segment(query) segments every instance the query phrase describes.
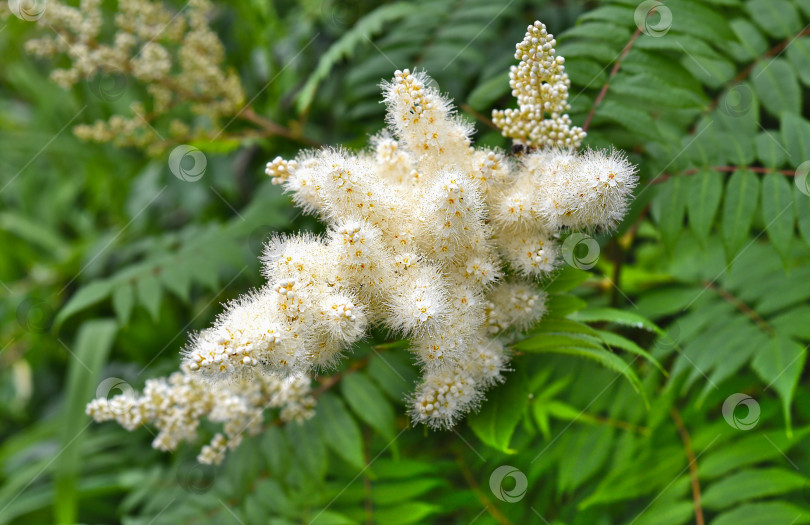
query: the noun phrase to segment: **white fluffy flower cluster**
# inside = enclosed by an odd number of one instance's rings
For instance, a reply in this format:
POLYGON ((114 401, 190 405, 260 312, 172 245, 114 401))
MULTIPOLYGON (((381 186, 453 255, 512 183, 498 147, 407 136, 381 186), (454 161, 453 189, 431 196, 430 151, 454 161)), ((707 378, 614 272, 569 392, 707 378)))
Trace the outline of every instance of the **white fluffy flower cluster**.
POLYGON ((265 170, 275 184, 282 184, 301 208, 320 217, 329 226, 325 237, 303 236, 271 239, 263 256, 266 285, 232 304, 213 326, 196 336, 184 353, 189 370, 213 380, 227 380, 258 368, 271 373, 306 373, 329 367, 374 324, 409 339, 412 352, 424 374, 412 397, 410 413, 415 422, 446 428, 479 403, 483 391, 501 378, 509 357, 498 336, 511 329, 526 330, 544 315, 546 295, 531 282, 556 268, 560 256, 556 235, 562 228, 610 228, 625 212, 627 199, 635 183, 634 169, 621 155, 554 149, 533 152, 517 158, 471 144, 472 127, 454 113, 450 101, 432 87, 426 74, 402 70, 383 86, 389 129, 372 138, 370 150, 355 153, 333 148, 303 152, 296 160, 273 159, 265 170))
POLYGON ((203 447, 197 459, 203 463, 221 463, 227 449, 235 449, 240 443, 244 434, 256 434, 262 430, 263 412, 266 408, 279 408, 281 421, 299 421, 312 417, 315 400, 311 395, 309 378, 302 376, 284 377, 259 373, 244 376, 241 381, 213 385, 185 369, 168 377, 148 380, 140 396, 131 391, 108 398, 97 398, 87 405, 86 412, 98 422, 114 420, 127 430, 132 430, 146 424, 154 425, 158 432, 152 444, 154 448, 165 451, 175 450, 182 441, 195 441, 200 421, 204 418, 223 425, 223 433, 215 435, 210 444, 203 447))
POLYGON ((503 131, 504 135, 518 140, 529 146, 544 147, 578 148, 585 137, 585 133, 581 128, 572 126, 571 120, 565 112, 569 110, 568 95, 570 80, 564 69, 564 58, 555 54, 556 41, 541 22, 537 21, 529 27, 523 41, 516 45, 515 58, 520 61, 518 66, 512 66, 510 72, 510 85, 513 95, 517 98, 519 109, 494 110, 492 114, 493 122, 503 131))
MULTIPOLYGON (((209 387, 218 400, 223 389, 245 396, 252 381, 279 381, 264 377, 298 377, 334 366, 344 353, 374 325, 409 339, 411 353, 422 368, 422 379, 410 399, 413 422, 446 429, 479 404, 485 390, 501 379, 509 361, 502 334, 529 329, 546 313, 546 294, 535 286, 534 281, 559 265, 560 251, 557 237, 563 229, 611 229, 623 215, 636 180, 634 167, 620 154, 589 151, 580 155, 571 148, 536 149, 518 157, 471 145, 472 126, 455 114, 450 101, 432 86, 426 73, 404 70, 382 85, 389 129, 372 138, 370 149, 355 153, 333 148, 302 152, 295 160, 273 159, 265 169, 274 184, 281 184, 301 209, 320 217, 329 228, 325 236, 303 235, 270 239, 261 258, 267 283, 230 304, 211 327, 194 336, 184 352, 184 372, 174 383, 193 383, 204 400, 209 387)), ((532 26, 522 46, 536 50, 518 70, 532 78, 556 78, 559 86, 568 86, 558 59, 546 62, 535 72, 535 57, 552 53, 553 39, 538 22, 532 26)), ((560 112, 567 92, 556 84, 531 95, 547 99, 550 106, 520 115, 528 119, 542 119, 542 111, 560 112)), ((219 436, 204 451, 202 460, 216 460, 230 441, 219 436)), ((202 408, 180 408, 223 420, 232 408, 216 411, 204 402, 202 408)), ((288 404, 308 412, 311 399, 304 392, 288 404)), ((154 414, 125 410, 129 417, 156 420, 154 414)), ((549 134, 549 144, 571 146, 580 141, 567 142, 549 134)), ((108 418, 103 399, 91 411, 108 418)), ((115 419, 131 426, 123 416, 115 419)))

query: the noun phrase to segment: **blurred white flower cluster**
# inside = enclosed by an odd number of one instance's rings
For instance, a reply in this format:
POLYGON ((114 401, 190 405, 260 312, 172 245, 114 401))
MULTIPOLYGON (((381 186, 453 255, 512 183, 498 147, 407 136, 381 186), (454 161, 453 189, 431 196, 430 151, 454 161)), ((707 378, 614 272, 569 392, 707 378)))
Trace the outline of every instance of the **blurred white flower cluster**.
MULTIPOLYGON (((567 229, 608 230, 622 218, 637 180, 634 167, 621 154, 558 148, 533 149, 518 157, 471 145, 472 126, 455 114, 449 99, 441 95, 425 73, 404 70, 382 85, 389 129, 372 138, 370 149, 356 153, 332 148, 302 152, 295 160, 273 159, 265 168, 273 183, 283 185, 302 209, 319 217, 329 227, 325 236, 303 235, 273 238, 267 243, 262 259, 266 284, 231 303, 211 327, 194 336, 184 353, 184 380, 204 384, 215 398, 259 377, 300 377, 334 367, 344 353, 374 325, 409 340, 410 350, 422 370, 422 378, 409 400, 412 420, 436 428, 451 428, 463 415, 478 406, 486 389, 502 379, 509 359, 503 336, 530 329, 546 312, 546 295, 534 281, 554 270, 560 260, 559 233, 567 229)), ((557 109, 566 106, 567 89, 548 85, 548 69, 562 73, 547 33, 541 46, 533 40, 546 31, 539 22, 528 28, 527 40, 534 51, 521 60, 526 73, 517 92, 531 91, 535 105, 557 109)), ((559 132, 539 127, 536 144, 559 144, 559 132)), ((220 436, 207 453, 215 457, 228 441, 220 436)), ((519 113, 528 119, 541 118, 542 112, 519 113)))
POLYGON ((152 443, 154 448, 166 451, 175 450, 182 441, 196 441, 200 420, 204 418, 223 425, 223 433, 215 435, 210 444, 203 447, 197 459, 203 463, 220 463, 224 457, 226 450, 235 448, 240 444, 244 434, 256 434, 263 429, 263 411, 267 408, 280 408, 280 421, 299 421, 312 417, 315 400, 311 395, 309 379, 301 376, 284 378, 264 373, 246 374, 240 381, 213 387, 209 383, 192 374, 184 367, 182 371, 176 372, 169 377, 148 380, 140 396, 131 391, 108 398, 98 398, 88 404, 86 412, 98 422, 114 420, 129 431, 144 425, 152 425, 159 431, 152 443))
MULTIPOLYGON (((232 115, 241 107, 245 98, 239 77, 232 71, 223 71, 222 66, 225 57, 223 44, 207 23, 214 6, 207 0, 190 0, 182 10, 175 12, 160 1, 148 0, 118 0, 118 11, 114 17, 114 33, 108 38, 103 26, 101 0, 82 0, 77 8, 55 0, 49 0, 38 22, 54 33, 26 42, 26 50, 39 57, 66 55, 69 60, 69 67, 51 71, 51 79, 67 89, 81 80, 88 80, 95 95, 101 99, 113 102, 122 96, 131 78, 144 87, 150 96, 148 102, 140 101, 132 103, 133 116, 114 115, 107 121, 100 120, 91 125, 79 125, 73 130, 80 138, 101 142, 113 142, 118 145, 159 148, 161 140, 149 125, 154 119, 182 105, 214 122, 220 117, 232 115)), ((171 138, 176 142, 187 142, 197 137, 203 130, 191 129, 181 119, 172 119, 169 128, 171 138)))

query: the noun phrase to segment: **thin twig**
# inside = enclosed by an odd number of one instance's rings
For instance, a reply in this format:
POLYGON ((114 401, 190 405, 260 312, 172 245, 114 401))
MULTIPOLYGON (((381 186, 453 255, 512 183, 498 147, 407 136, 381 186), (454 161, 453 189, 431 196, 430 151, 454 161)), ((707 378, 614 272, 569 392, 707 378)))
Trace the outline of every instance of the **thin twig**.
POLYGON ((641 33, 641 32, 638 28, 633 34, 628 42, 623 49, 613 67, 605 83, 602 87, 589 112, 582 127, 583 131, 587 131, 597 107, 601 103, 609 88, 610 82, 614 76, 618 73, 622 62, 630 50, 641 33))
POLYGON ((312 146, 322 146, 323 144, 291 130, 257 114, 253 108, 249 106, 238 115, 238 117, 260 126, 263 130, 272 135, 276 135, 291 139, 312 146))
POLYGON ((684 445, 685 452, 689 463, 689 468, 696 521, 696 525, 705 525, 701 504, 701 494, 698 476, 697 461, 692 448, 690 437, 677 410, 673 407, 671 410, 671 414, 684 445))
POLYGON ((704 280, 703 283, 704 287, 718 293, 723 299, 736 307, 741 312, 753 321, 764 331, 770 335, 774 335, 774 328, 766 321, 754 310, 741 300, 726 290, 710 282, 704 280))
POLYGON ((480 487, 467 466, 462 454, 456 449, 457 462, 465 480, 479 501, 485 508, 488 513, 501 525, 514 525, 491 501, 480 487))
MULTIPOLYGON (((810 34, 810 25, 792 37, 788 38, 771 48, 760 57, 755 60, 747 67, 732 79, 728 84, 732 86, 741 82, 749 76, 758 62, 766 58, 772 57, 780 54, 795 40, 799 38, 810 34)), ((722 92, 714 99, 707 109, 708 113, 717 106, 722 95, 722 92)))
POLYGON ((461 103, 460 108, 464 111, 471 114, 477 119, 489 127, 496 130, 501 131, 489 118, 473 109, 472 107, 465 103, 461 103))

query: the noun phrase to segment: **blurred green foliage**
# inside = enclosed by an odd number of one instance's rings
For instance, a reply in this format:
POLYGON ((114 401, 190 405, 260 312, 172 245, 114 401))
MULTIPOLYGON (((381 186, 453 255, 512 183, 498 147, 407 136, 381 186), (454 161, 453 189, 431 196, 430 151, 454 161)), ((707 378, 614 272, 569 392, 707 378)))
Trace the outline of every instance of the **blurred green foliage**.
POLYGON ((173 176, 165 158, 77 140, 69 127, 125 111, 136 89, 111 102, 98 97, 86 82, 66 92, 47 80, 51 64, 25 56, 22 42, 47 29, 10 16, 0 20, 0 247, 0 523, 377 523, 732 524, 794 524, 810 522, 810 417, 805 365, 810 330, 810 194, 801 164, 809 160, 810 2, 803 0, 540 1, 420 0, 409 2, 270 2, 241 0, 219 3, 213 25, 227 47, 227 64, 238 71, 254 111, 315 142, 359 147, 384 124, 378 84, 397 68, 424 68, 478 126, 477 142, 508 148, 509 144, 484 122, 489 110, 511 102, 506 74, 526 25, 540 18, 556 36, 570 76, 573 123, 589 122, 587 145, 627 149, 643 178, 633 208, 615 240, 603 239, 599 262, 588 272, 566 268, 544 286, 552 293, 549 315, 516 348, 514 372, 481 409, 451 433, 409 428, 401 401, 416 375, 405 353, 375 340, 360 346, 329 392, 320 396, 318 416, 303 425, 274 426, 246 441, 218 468, 196 465, 194 446, 170 455, 151 450, 149 430, 128 433, 113 424, 91 425, 83 410, 102 378, 117 376, 138 389, 147 378, 174 371, 187 332, 208 325, 222 302, 259 283, 257 256, 263 239, 272 231, 320 230, 313 218, 302 216, 263 174, 263 162, 277 155, 292 157, 303 144, 279 136, 203 144, 208 168, 197 183, 173 176), (516 495, 520 477, 492 478, 502 465, 510 465, 528 480, 526 493, 516 495))

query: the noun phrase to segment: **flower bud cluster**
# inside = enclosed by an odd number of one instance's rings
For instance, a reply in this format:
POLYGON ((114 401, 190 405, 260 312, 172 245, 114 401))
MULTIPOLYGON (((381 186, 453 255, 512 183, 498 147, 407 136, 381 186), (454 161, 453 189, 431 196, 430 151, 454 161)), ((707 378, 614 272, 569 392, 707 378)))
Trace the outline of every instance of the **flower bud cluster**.
POLYGON ((263 411, 268 408, 280 408, 279 418, 283 421, 301 421, 312 416, 315 400, 311 395, 309 379, 303 376, 283 377, 261 373, 245 374, 240 381, 211 384, 185 367, 167 378, 148 379, 141 395, 130 391, 108 398, 97 398, 87 405, 86 412, 98 422, 114 420, 129 431, 144 425, 153 425, 158 431, 152 443, 154 448, 165 451, 175 450, 182 441, 194 441, 202 418, 222 424, 223 432, 215 435, 210 444, 203 448, 198 458, 201 463, 221 463, 227 449, 234 449, 239 445, 244 434, 254 435, 262 430, 263 411))
POLYGON ((556 41, 541 22, 537 21, 528 27, 524 40, 516 45, 515 57, 519 62, 518 66, 512 66, 510 72, 510 87, 518 102, 518 109, 495 110, 492 114, 493 121, 502 131, 503 135, 518 140, 527 145, 539 147, 578 148, 585 137, 585 133, 581 128, 573 126, 571 120, 565 112, 569 110, 568 97, 570 81, 564 69, 564 58, 555 54, 556 41))
MULTIPOLYGON (((207 23, 213 9, 209 0, 192 0, 178 12, 155 0, 120 0, 114 20, 115 31, 108 40, 102 28, 101 0, 83 0, 77 8, 56 0, 50 0, 38 23, 55 33, 27 41, 26 50, 39 57, 66 55, 70 63, 68 67, 51 71, 51 79, 66 89, 83 80, 89 81, 95 94, 105 100, 114 101, 124 94, 132 80, 144 88, 149 98, 131 103, 132 116, 113 115, 108 121, 98 120, 94 124, 76 126, 73 131, 79 138, 100 142, 113 142, 118 145, 160 149, 161 138, 151 127, 155 119, 180 107, 188 107, 192 113, 211 121, 236 113, 245 101, 240 80, 234 72, 223 70, 224 46, 207 23)), ((191 128, 174 118, 167 127, 173 142, 187 142, 205 136, 206 128, 191 128)))

